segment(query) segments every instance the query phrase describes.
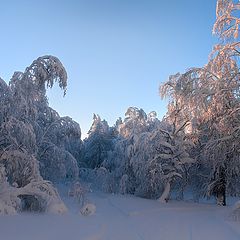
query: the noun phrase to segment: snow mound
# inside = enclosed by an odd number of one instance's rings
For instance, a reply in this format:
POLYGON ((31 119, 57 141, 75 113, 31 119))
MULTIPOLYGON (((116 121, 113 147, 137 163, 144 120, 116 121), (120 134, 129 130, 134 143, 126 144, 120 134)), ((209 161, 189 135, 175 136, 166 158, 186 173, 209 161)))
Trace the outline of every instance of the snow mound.
POLYGON ((14 207, 10 205, 8 205, 0 200, 0 215, 15 215, 17 213, 14 207))
POLYGON ((91 203, 88 203, 86 204, 81 208, 80 213, 85 216, 89 216, 93 215, 96 211, 96 207, 95 205, 91 203))
POLYGON ((55 203, 53 203, 48 206, 47 211, 48 213, 55 214, 64 214, 64 213, 68 212, 68 210, 64 204, 65 203, 59 202, 55 203))

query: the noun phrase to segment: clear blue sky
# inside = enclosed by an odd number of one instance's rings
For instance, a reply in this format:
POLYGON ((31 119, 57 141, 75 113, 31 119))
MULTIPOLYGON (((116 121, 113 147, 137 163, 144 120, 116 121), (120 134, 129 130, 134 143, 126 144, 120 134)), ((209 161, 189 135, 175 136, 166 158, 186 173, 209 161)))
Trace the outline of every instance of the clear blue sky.
POLYGON ((166 101, 162 101, 158 94, 158 88, 161 82, 165 81, 169 75, 186 69, 193 66, 202 66, 207 62, 208 56, 216 39, 211 34, 212 26, 215 20, 215 10, 216 0, 113 0, 43 0, 39 1, 29 0, 0 0, 0 7, 1 11, 0 18, 0 77, 7 81, 11 78, 14 71, 23 71, 37 57, 48 54, 57 56, 63 63, 68 73, 68 91, 66 97, 62 98, 62 94, 56 87, 48 92, 50 106, 57 110, 61 115, 67 115, 79 122, 84 136, 91 125, 93 113, 97 113, 111 124, 120 116, 124 118, 124 113, 129 106, 134 106, 142 108, 147 112, 155 110, 160 118, 164 115, 166 108, 166 101))

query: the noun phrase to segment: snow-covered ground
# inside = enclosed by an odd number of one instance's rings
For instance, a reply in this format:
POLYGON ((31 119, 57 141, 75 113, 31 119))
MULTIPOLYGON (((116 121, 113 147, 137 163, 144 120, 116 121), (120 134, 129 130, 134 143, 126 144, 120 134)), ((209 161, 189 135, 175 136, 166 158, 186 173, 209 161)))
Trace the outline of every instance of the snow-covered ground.
POLYGON ((64 201, 69 209, 69 213, 63 216, 40 214, 24 214, 16 216, 0 216, 0 240, 144 240, 212 240, 240 240, 240 223, 231 222, 228 218, 230 207, 218 207, 214 205, 206 204, 199 204, 191 202, 180 202, 174 201, 167 204, 162 204, 156 201, 138 198, 131 196, 113 195, 96 192, 88 194, 88 200, 96 205, 96 213, 91 216, 83 216, 79 213, 80 207, 74 199, 67 196, 67 188, 61 188, 61 194, 64 201))

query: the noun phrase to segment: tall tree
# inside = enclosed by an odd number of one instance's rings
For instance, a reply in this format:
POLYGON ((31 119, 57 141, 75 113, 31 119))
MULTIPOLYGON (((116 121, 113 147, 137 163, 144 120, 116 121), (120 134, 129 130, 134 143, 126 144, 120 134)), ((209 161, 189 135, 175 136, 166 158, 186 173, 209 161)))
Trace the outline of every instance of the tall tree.
POLYGON ((1 106, 0 115, 0 134, 1 132, 0 146, 0 213, 4 214, 13 213, 24 210, 47 211, 62 212, 67 210, 62 202, 56 190, 50 182, 43 180, 39 170, 39 162, 37 158, 37 154, 39 147, 38 142, 39 132, 41 128, 37 127, 38 111, 38 104, 47 104, 46 97, 46 87, 52 87, 54 82, 58 82, 60 88, 66 92, 67 80, 67 74, 62 64, 56 57, 50 56, 43 56, 34 61, 23 73, 19 72, 15 72, 8 86, 0 79, 0 102, 1 106))
POLYGON ((216 9, 217 18, 213 28, 213 33, 218 34, 221 42, 215 46, 210 56, 209 62, 203 68, 193 68, 182 74, 178 74, 170 78, 168 82, 164 84, 163 89, 165 91, 172 87, 174 95, 173 102, 178 103, 180 98, 184 111, 180 112, 183 118, 191 122, 191 131, 201 148, 201 160, 205 159, 204 164, 209 165, 209 169, 212 169, 208 183, 207 192, 216 196, 218 205, 226 205, 226 194, 239 166, 237 161, 239 154, 236 149, 240 139, 239 126, 240 126, 239 117, 240 102, 239 99, 240 88, 238 59, 239 55, 238 27, 239 21, 237 14, 239 7, 239 2, 235 2, 230 0, 218 0, 216 9))

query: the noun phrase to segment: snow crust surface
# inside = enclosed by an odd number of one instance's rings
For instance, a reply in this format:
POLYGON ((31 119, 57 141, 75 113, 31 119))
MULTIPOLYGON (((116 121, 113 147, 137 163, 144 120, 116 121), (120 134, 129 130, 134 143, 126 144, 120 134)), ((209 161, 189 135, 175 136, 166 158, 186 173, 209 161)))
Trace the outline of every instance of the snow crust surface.
POLYGON ((93 215, 85 216, 78 214, 81 208, 76 201, 68 196, 68 189, 63 187, 59 190, 63 200, 69 209, 68 213, 64 215, 38 214, 30 214, 25 213, 17 216, 0 216, 0 240, 76 240, 144 240, 214 240, 240 240, 240 223, 232 222, 228 217, 232 207, 219 207, 212 204, 202 204, 190 202, 183 202, 171 201, 166 204, 160 203, 159 201, 143 199, 125 195, 114 195, 97 192, 89 193, 87 197, 93 206, 96 206, 96 211, 93 215))

